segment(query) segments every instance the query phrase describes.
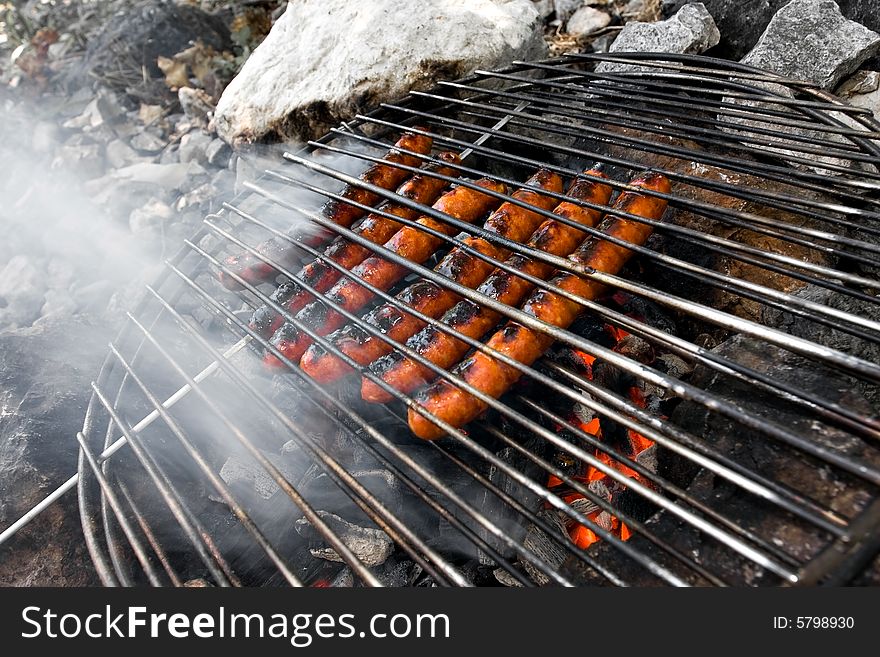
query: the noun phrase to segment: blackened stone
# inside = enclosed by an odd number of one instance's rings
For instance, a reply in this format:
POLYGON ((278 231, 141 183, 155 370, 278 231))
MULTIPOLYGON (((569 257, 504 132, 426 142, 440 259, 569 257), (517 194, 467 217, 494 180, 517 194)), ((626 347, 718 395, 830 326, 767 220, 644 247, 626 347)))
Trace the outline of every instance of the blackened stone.
MULTIPOLYGON (((48 318, 35 327, 0 333, 0 527, 6 528, 76 471, 78 450, 75 435, 82 428, 82 420, 90 393, 89 382, 95 375, 113 330, 97 320, 78 315, 58 321, 48 318)), ((0 585, 88 585, 97 583, 83 540, 75 494, 69 494, 0 549, 0 585)))
POLYGON ((231 41, 228 29, 221 19, 188 4, 178 4, 163 0, 149 0, 134 7, 121 10, 110 19, 95 39, 90 42, 84 59, 82 73, 86 76, 97 77, 118 90, 132 95, 133 88, 141 84, 144 70, 152 80, 160 80, 164 77, 157 64, 158 56, 171 57, 199 41, 219 51, 230 48, 231 41))

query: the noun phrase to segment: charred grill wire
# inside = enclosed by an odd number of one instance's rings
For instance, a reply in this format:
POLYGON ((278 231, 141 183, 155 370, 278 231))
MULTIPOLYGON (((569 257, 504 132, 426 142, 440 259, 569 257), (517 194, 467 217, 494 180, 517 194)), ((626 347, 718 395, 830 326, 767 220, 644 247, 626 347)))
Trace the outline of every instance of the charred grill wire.
POLYGON ((870 355, 880 342, 877 272, 880 268, 880 127, 869 115, 807 85, 727 62, 691 56, 577 55, 486 72, 387 104, 293 153, 188 240, 129 318, 100 372, 81 435, 80 502, 89 549, 105 583, 179 584, 198 578, 215 585, 474 584, 786 584, 851 581, 870 573, 880 521, 880 419, 876 411, 880 366, 870 355), (442 385, 472 394, 490 411, 462 428, 428 415, 448 436, 431 444, 412 437, 406 414, 425 414, 417 392, 401 392, 338 348, 332 336, 288 308, 270 285, 236 267, 242 260, 291 280, 357 333, 412 361, 442 385), (582 237, 632 250, 632 261, 620 272, 605 272, 483 224, 455 219, 393 189, 414 174, 488 195, 501 204, 582 232, 582 237), (498 400, 421 355, 417 344, 395 339, 362 315, 379 304, 487 355, 520 379, 498 400), (418 280, 556 344, 528 366, 489 348, 482 337, 462 335, 440 317, 410 307, 398 291, 418 280), (568 328, 551 325, 433 266, 453 248, 484 269, 522 278, 535 290, 584 307, 583 316, 568 328), (269 215, 280 211, 408 274, 397 286, 373 285, 323 253, 325 246, 296 237, 269 215), (250 317, 259 308, 284 320, 319 351, 339 360, 351 373, 331 386, 313 380, 250 317), (355 223, 335 222, 318 207, 346 202, 351 214, 391 221, 441 244, 433 260, 416 264, 401 250, 371 241, 355 223), (564 202, 642 227, 652 238, 637 245, 552 210, 564 202), (310 261, 374 302, 355 312, 295 274, 310 261), (364 170, 385 162, 396 141, 394 185, 342 173, 333 158, 357 159, 364 170), (565 188, 541 189, 542 207, 515 191, 541 168, 565 180, 565 188), (614 201, 629 191, 669 205, 664 217, 640 216, 614 201), (565 191, 576 180, 608 184, 615 196, 596 204, 565 191), (602 287, 605 296, 585 300, 559 285, 568 275, 602 287), (672 189, 635 187, 629 182, 645 169, 666 178, 672 189), (361 400, 361 376, 392 401, 378 406, 361 400), (541 263, 542 278, 522 271, 515 258, 541 263), (605 74, 594 66, 604 60, 634 67, 605 74), (268 374, 259 363, 268 354, 284 368, 268 374), (377 528, 395 550, 378 556, 377 528))

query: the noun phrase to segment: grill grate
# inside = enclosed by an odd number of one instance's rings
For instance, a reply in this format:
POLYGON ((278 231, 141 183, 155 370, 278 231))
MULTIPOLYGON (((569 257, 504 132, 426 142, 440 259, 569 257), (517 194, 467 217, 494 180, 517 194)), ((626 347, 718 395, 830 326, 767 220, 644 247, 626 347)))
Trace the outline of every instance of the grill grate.
MULTIPOLYGON (((174 584, 199 579, 217 585, 336 582, 472 585, 495 580, 520 584, 812 584, 875 577, 880 521, 880 416, 864 398, 876 400, 880 366, 868 356, 880 341, 876 272, 880 263, 879 126, 870 115, 808 85, 731 63, 692 56, 616 54, 571 56, 484 73, 386 104, 291 154, 217 215, 210 216, 151 287, 112 347, 96 382, 82 432, 79 495, 87 542, 105 584, 174 584), (246 282, 224 262, 227 254, 248 252, 292 279, 298 268, 257 250, 268 235, 295 244, 303 262, 319 257, 323 250, 288 236, 291 216, 362 246, 419 276, 558 341, 554 353, 529 366, 495 356, 524 373, 521 384, 497 401, 398 342, 391 346, 488 403, 490 413, 438 442, 418 442, 407 429, 407 411, 421 406, 360 366, 269 297, 274 287, 246 282), (627 181, 646 167, 667 176, 673 192, 644 192, 668 200, 670 208, 661 222, 616 212, 655 229, 644 247, 616 241, 637 253, 632 266, 617 275, 595 271, 481 229, 356 178, 350 173, 382 160, 382 153, 405 130, 433 138, 434 154, 405 153, 438 164, 436 148, 462 152, 455 176, 421 172, 464 187, 485 176, 514 188, 540 167, 573 179, 592 161, 606 165, 614 191, 633 190, 627 181), (590 316, 696 368, 684 374, 631 358, 586 330, 553 328, 330 222, 316 210, 344 184, 361 187, 510 251, 607 285, 623 298, 674 320, 676 330, 613 303, 580 300, 590 316), (383 407, 362 403, 352 377, 332 386, 318 384, 247 323, 252 310, 265 305, 394 396, 383 407), (328 513, 327 496, 392 539, 398 564, 410 563, 406 583, 344 540, 345 526, 328 513), (578 407, 654 443, 658 464, 650 465, 590 432, 567 410, 578 407), (672 404, 648 409, 558 355, 587 353, 641 389, 663 391, 672 404), (230 456, 255 464, 246 476, 275 492, 266 501, 221 471, 230 456), (559 528, 564 523, 587 528, 600 539, 584 550, 559 528), (601 473, 621 494, 604 496, 583 473, 601 473), (271 377, 258 364, 266 349, 287 367, 271 377), (307 558, 318 543, 335 551, 339 563, 307 558), (244 288, 234 295, 216 283, 220 271, 244 288), (742 350, 712 350, 712 343, 737 336, 742 350), (304 540, 293 522, 302 516, 313 533, 304 540), (535 535, 552 547, 537 550, 535 535)), ((490 194, 603 239, 603 234, 501 193, 490 194)), ((520 272, 436 230, 443 243, 523 277, 520 272)), ((326 304, 378 340, 389 340, 382 332, 328 299, 326 304)), ((403 307, 393 292, 368 286, 379 302, 403 307)), ((350 202, 406 226, 426 227, 380 210, 350 202)), ((577 300, 547 280, 531 277, 537 287, 577 300)), ((406 310, 440 331, 450 331, 437 318, 406 310)), ((548 191, 549 198, 609 210, 548 191)), ((475 350, 488 350, 481 341, 458 336, 475 350)))

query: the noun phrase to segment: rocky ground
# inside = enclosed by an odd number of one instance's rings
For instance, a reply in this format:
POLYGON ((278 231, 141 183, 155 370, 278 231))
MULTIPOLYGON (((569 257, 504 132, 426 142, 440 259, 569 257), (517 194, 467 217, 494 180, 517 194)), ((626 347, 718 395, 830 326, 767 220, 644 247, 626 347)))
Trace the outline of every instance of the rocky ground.
MULTIPOLYGON (((801 16, 826 16, 810 28, 825 40, 798 40, 797 28, 766 30, 771 20, 789 0, 708 0, 692 5, 683 0, 430 0, 409 11, 393 0, 355 4, 344 0, 250 1, 17 0, 0 7, 0 156, 7 165, 0 180, 0 529, 76 469, 74 437, 87 401, 88 382, 97 370, 120 313, 182 239, 259 169, 263 150, 245 144, 313 137, 346 116, 417 87, 516 60, 578 51, 655 50, 698 52, 740 60, 762 39, 760 65, 794 67, 783 74, 806 77, 802 57, 771 57, 805 43, 818 50, 820 63, 852 44, 828 25, 839 23, 860 39, 858 51, 819 84, 838 89, 858 104, 880 109, 877 36, 844 20, 830 0, 795 0, 787 10, 797 26, 801 16)), ((0 548, 0 584, 81 584, 95 581, 86 564, 75 518, 75 497, 69 499, 10 546, 0 548)), ((880 29, 876 0, 838 0, 843 15, 875 31, 880 29)))

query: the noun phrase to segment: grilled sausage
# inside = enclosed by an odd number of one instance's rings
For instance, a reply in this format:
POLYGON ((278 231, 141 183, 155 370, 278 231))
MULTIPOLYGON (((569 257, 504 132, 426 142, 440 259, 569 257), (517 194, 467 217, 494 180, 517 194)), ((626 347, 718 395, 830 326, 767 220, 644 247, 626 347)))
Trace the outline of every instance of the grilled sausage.
MULTIPOLYGON (((431 414, 455 427, 460 427, 474 419, 486 409, 487 404, 443 379, 419 391, 415 396, 415 401, 431 414)), ((457 366, 453 371, 478 390, 494 398, 501 397, 522 374, 519 370, 503 363, 481 351, 477 351, 457 366)), ((555 340, 543 332, 537 332, 511 321, 493 335, 486 344, 490 348, 526 365, 534 363, 555 340)), ((583 310, 583 306, 546 290, 535 290, 523 307, 523 311, 553 326, 567 329, 583 310)), ((617 273, 631 256, 632 250, 601 239, 589 239, 569 258, 574 262, 606 273, 617 273)), ((619 197, 613 208, 649 219, 660 219, 666 207, 665 199, 627 191, 619 197)), ((643 244, 652 231, 650 226, 632 220, 608 217, 600 227, 606 234, 634 244, 643 244)), ((553 284, 568 292, 588 300, 596 299, 604 287, 594 280, 563 272, 553 279, 553 284)), ((410 428, 419 437, 430 440, 439 438, 445 431, 415 410, 410 408, 408 415, 410 428)), ((664 193, 671 191, 668 180, 660 174, 646 173, 633 180, 631 185, 664 193)))
MULTIPOLYGON (((395 144, 394 148, 387 153, 382 162, 376 162, 359 176, 362 181, 390 190, 395 189, 410 175, 408 171, 394 167, 393 164, 401 164, 413 167, 420 165, 420 158, 395 150, 399 148, 422 154, 429 154, 434 140, 426 136, 406 132, 395 144)), ((246 252, 227 257, 224 264, 246 281, 254 285, 272 280, 279 273, 276 269, 250 252, 246 252)), ((349 227, 366 213, 363 209, 332 198, 323 207, 321 211, 324 217, 339 225, 349 227)), ((290 241, 274 237, 257 246, 255 250, 273 261, 287 265, 296 254, 296 248, 290 241)), ((374 205, 380 197, 376 194, 361 187, 347 185, 341 194, 344 198, 367 205, 374 205)), ((222 270, 219 274, 219 280, 228 290, 242 290, 241 284, 222 270)), ((313 247, 327 237, 322 232, 310 237, 301 237, 303 242, 313 247)))
MULTIPOLYGON (((497 198, 465 186, 459 186, 445 194, 433 205, 434 209, 461 221, 472 222, 496 207, 499 202, 497 198)), ((422 257, 423 261, 437 245, 439 239, 411 227, 403 227, 384 246, 406 257, 418 256, 423 251, 429 252, 422 257)), ((297 361, 310 343, 307 335, 301 334, 292 323, 284 323, 273 336, 272 343, 291 360, 297 361)), ((404 268, 374 256, 365 260, 352 270, 356 276, 370 280, 374 284, 380 285, 384 282, 376 279, 380 273, 388 285, 405 272, 404 268)), ((339 326, 337 313, 329 311, 324 304, 313 302, 298 312, 296 318, 326 335, 339 326), (337 323, 325 326, 322 320, 327 317, 333 318, 337 323)), ((348 279, 343 279, 326 295, 339 301, 339 290, 365 290, 348 279), (353 285, 342 285, 347 282, 353 285)), ((442 232, 452 232, 448 224, 423 216, 418 220, 418 224, 430 227, 442 232)), ((475 184, 479 187, 499 193, 505 192, 505 185, 488 179, 481 179, 475 184)), ((283 363, 269 353, 263 361, 270 367, 283 367, 283 363)), ((359 293, 356 298, 362 299, 370 296, 359 293)))
MULTIPOLYGON (((368 364, 389 350, 390 346, 380 339, 374 337, 356 324, 349 324, 327 337, 341 351, 362 365, 368 364)), ((396 297, 399 302, 433 317, 439 316, 459 299, 458 295, 430 281, 422 279, 402 290, 396 297)), ((453 249, 434 270, 468 287, 476 287, 492 269, 490 264, 459 249, 453 249), (463 256, 476 261, 464 267, 463 256)), ((371 311, 363 317, 363 321, 372 325, 396 340, 404 339, 419 329, 423 322, 391 304, 385 304, 371 311)), ((339 358, 327 352, 321 345, 312 344, 302 357, 300 364, 303 370, 320 383, 329 383, 353 371, 351 367, 339 358)), ((468 236, 461 238, 463 242, 484 255, 497 259, 503 257, 501 250, 484 239, 468 236)))
MULTIPOLYGON (((435 378, 435 371, 396 351, 388 354, 371 365, 371 370, 395 389, 409 393, 435 378)), ((408 346, 433 363, 445 369, 455 364, 465 355, 469 348, 467 343, 433 326, 427 326, 407 341, 408 346)), ((459 333, 475 339, 480 338, 500 321, 499 313, 463 298, 441 318, 442 322, 459 333)), ((583 232, 558 221, 550 219, 544 222, 532 236, 528 246, 560 257, 571 253, 583 238, 583 232)), ((496 269, 477 290, 488 297, 510 306, 517 306, 534 287, 528 281, 502 269, 496 269)), ((598 205, 607 205, 612 189, 607 185, 585 179, 578 179, 570 187, 567 195, 598 205)), ((601 211, 562 201, 553 212, 588 227, 595 227, 601 217, 601 211)), ((546 278, 552 271, 552 266, 538 260, 531 259, 516 253, 506 263, 515 269, 539 278, 546 278)), ((377 403, 386 403, 392 396, 376 383, 364 376, 362 383, 362 395, 365 400, 377 403)), ((605 177, 599 169, 592 169, 585 172, 593 177, 605 177)))
MULTIPOLYGON (((329 300, 338 304, 350 312, 357 311, 369 302, 375 295, 357 279, 364 280, 382 290, 387 290, 409 272, 407 267, 373 255, 353 270, 357 278, 345 278, 335 285, 326 296, 329 300)), ((442 243, 442 239, 413 227, 404 227, 385 244, 387 248, 415 263, 422 263, 432 255, 442 243)), ((314 328, 319 335, 325 335, 345 324, 345 318, 341 313, 330 309, 320 301, 315 301, 301 310, 296 317, 314 328)), ((535 213, 511 204, 508 208, 495 212, 486 220, 484 227, 488 230, 502 234, 516 231, 519 224, 532 221, 531 216, 535 213)), ((540 170, 526 183, 531 187, 559 192, 562 188, 562 180, 558 175, 546 170, 540 170)), ((312 342, 304 333, 295 343, 286 340, 289 357, 300 357, 312 342)), ((423 216, 418 222, 450 236, 456 230, 452 225, 423 216)), ((522 192, 529 203, 538 204, 542 196, 530 188, 522 192)))
MULTIPOLYGON (((424 205, 429 205, 436 201, 448 181, 431 176, 428 172, 455 177, 458 171, 450 167, 432 163, 424 167, 427 173, 416 173, 397 189, 396 194, 424 205)), ((324 258, 335 262, 350 270, 370 255, 369 249, 338 236, 324 251, 324 258)), ((381 244, 388 240, 401 226, 399 222, 372 212, 356 226, 353 232, 374 243, 381 244)), ((321 259, 317 259, 305 266, 296 274, 296 278, 315 288, 320 293, 326 292, 341 277, 341 273, 321 259)), ((315 297, 295 281, 288 281, 280 285, 270 298, 292 314, 296 313, 315 297)), ((254 311, 249 326, 263 337, 270 337, 283 323, 283 317, 266 304, 254 311)), ((415 220, 419 211, 389 200, 382 203, 380 207, 383 211, 408 220, 415 220)), ((458 164, 461 160, 457 153, 443 152, 436 157, 447 163, 458 164)))
MULTIPOLYGON (((486 221, 485 228, 511 240, 523 241, 543 219, 543 215, 506 201, 486 221)), ((398 300, 420 312, 436 317, 452 307, 461 297, 433 282, 421 280, 398 294, 398 300)), ((391 351, 391 346, 380 338, 374 338, 357 326, 349 325, 331 337, 337 347, 362 366, 391 351)), ((455 247, 434 270, 448 278, 471 288, 481 283, 492 270, 492 265, 484 260, 455 247)), ((383 332, 396 341, 405 340, 424 326, 424 322, 394 304, 387 304, 364 316, 364 321, 382 327, 383 332)), ((304 371, 317 380, 329 382, 351 371, 350 367, 317 345, 312 345, 302 358, 301 365, 304 371)), ((550 197, 537 194, 526 186, 514 193, 513 197, 524 202, 530 202, 544 210, 549 210, 556 202, 550 197)), ((468 243, 482 253, 500 260, 510 253, 505 249, 495 247, 481 239, 469 238, 468 243)), ((545 182, 553 192, 557 184, 562 185, 558 177, 548 177, 545 182)))

